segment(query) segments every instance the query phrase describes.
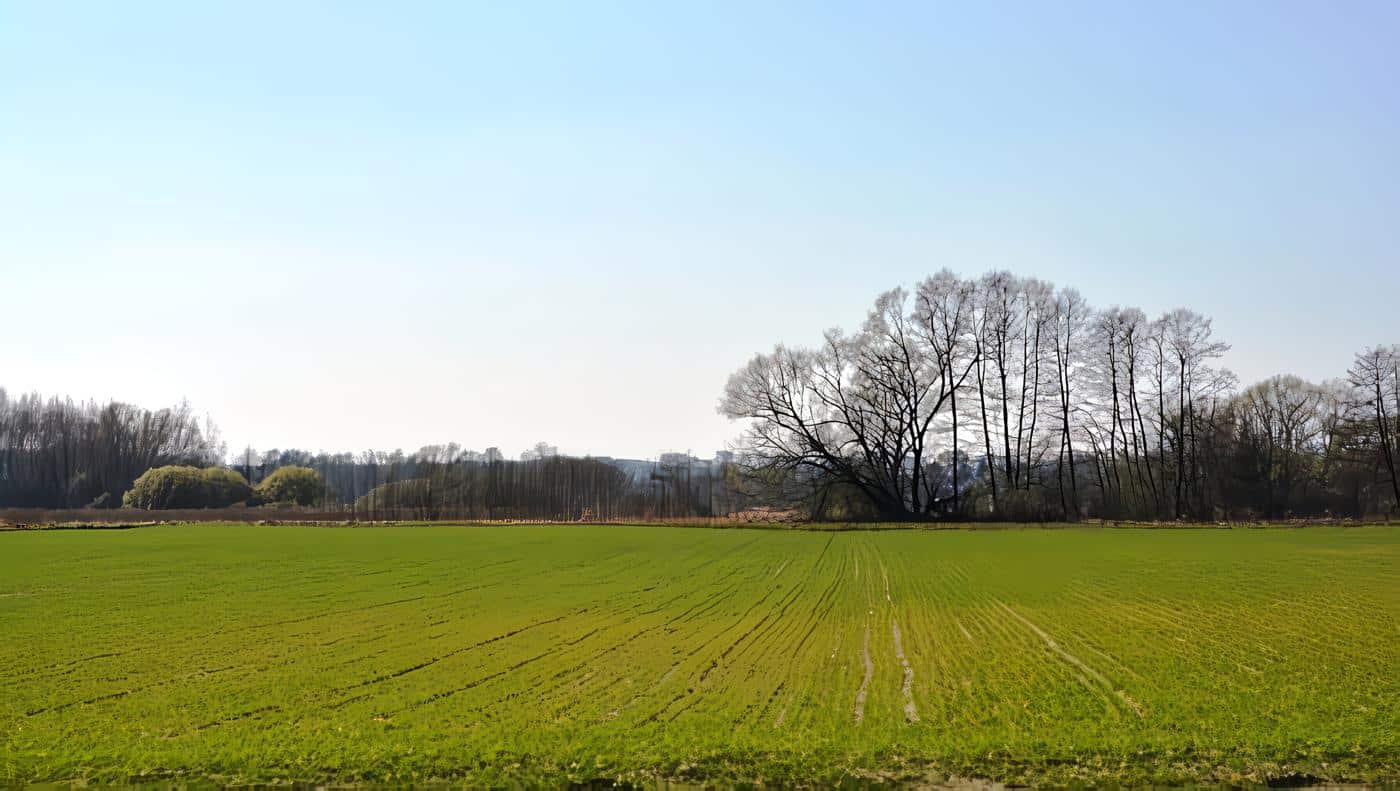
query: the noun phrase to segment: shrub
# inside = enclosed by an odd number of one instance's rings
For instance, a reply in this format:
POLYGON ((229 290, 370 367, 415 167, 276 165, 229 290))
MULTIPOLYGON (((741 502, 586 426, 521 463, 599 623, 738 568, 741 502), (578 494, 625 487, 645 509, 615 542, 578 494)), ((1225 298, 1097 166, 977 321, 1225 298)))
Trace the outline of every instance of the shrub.
POLYGON ((204 488, 199 469, 193 467, 175 466, 163 466, 149 469, 136 479, 131 488, 123 497, 123 506, 144 509, 197 508, 204 505, 204 488))
POLYGON ((252 491, 245 479, 235 471, 224 468, 210 468, 202 469, 184 466, 165 466, 150 469, 137 478, 132 487, 123 497, 122 503, 125 507, 151 510, 185 508, 223 507, 248 499, 252 491))
POLYGON ((252 489, 245 478, 233 469, 212 467, 201 470, 201 476, 206 488, 206 507, 224 507, 246 501, 252 497, 252 489))
POLYGON ((316 471, 306 467, 294 466, 285 466, 275 470, 256 487, 256 494, 262 502, 272 504, 288 504, 306 506, 319 504, 323 500, 324 489, 320 475, 316 471))

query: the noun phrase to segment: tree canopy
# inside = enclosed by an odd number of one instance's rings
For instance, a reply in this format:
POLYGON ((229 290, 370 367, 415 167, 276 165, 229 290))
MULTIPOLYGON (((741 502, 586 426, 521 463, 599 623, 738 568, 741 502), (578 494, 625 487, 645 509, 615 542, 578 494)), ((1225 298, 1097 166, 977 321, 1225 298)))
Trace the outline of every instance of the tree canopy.
POLYGON ((123 507, 151 510, 187 508, 219 508, 247 501, 253 492, 242 475, 230 469, 213 467, 201 469, 187 466, 170 465, 150 469, 137 478, 132 487, 123 497, 123 507))
POLYGON ((745 467, 806 483, 817 511, 832 493, 858 493, 881 519, 988 517, 1016 519, 1075 518, 1086 516, 1212 520, 1228 515, 1279 517, 1297 513, 1365 513, 1393 509, 1400 493, 1395 474, 1400 405, 1397 347, 1377 347, 1359 354, 1347 381, 1315 385, 1283 375, 1236 393, 1235 376, 1215 363, 1230 346, 1215 337, 1210 319, 1181 307, 1152 320, 1135 308, 1092 309, 1077 291, 999 271, 968 280, 944 270, 908 291, 899 287, 880 295, 857 331, 830 330, 812 347, 779 346, 755 357, 728 379, 719 411, 746 424, 745 467))
POLYGON ((321 476, 314 470, 307 467, 295 466, 280 467, 257 485, 256 492, 258 498, 264 503, 308 506, 320 504, 324 498, 324 488, 321 476))

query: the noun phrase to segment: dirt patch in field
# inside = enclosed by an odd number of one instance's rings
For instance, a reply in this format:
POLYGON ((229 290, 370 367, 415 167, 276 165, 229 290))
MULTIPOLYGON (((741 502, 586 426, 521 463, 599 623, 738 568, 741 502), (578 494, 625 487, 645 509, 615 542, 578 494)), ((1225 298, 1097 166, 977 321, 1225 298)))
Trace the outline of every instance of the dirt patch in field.
POLYGON ((912 688, 914 675, 912 667, 903 651, 902 636, 897 621, 892 621, 892 633, 896 656, 903 669, 902 694, 904 698, 904 710, 906 721, 912 723, 918 723, 920 719, 913 696, 912 688))
POLYGON ((870 653, 870 629, 868 625, 864 634, 862 650, 864 673, 862 681, 857 693, 854 705, 854 721, 858 724, 863 721, 865 707, 869 686, 873 678, 874 668, 870 653))

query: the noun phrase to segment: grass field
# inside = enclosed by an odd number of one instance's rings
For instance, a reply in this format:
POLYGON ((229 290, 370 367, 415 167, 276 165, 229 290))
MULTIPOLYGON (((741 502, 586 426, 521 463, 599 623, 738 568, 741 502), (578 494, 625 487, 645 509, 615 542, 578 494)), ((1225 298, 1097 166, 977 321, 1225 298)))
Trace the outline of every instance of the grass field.
POLYGON ((0 781, 212 777, 226 781, 462 779, 477 784, 666 779, 814 782, 971 777, 1024 782, 1256 782, 1287 776, 1360 781, 1400 781, 1400 531, 1384 528, 1217 530, 1036 530, 831 533, 631 527, 434 527, 378 529, 200 525, 127 530, 0 533, 0 781))

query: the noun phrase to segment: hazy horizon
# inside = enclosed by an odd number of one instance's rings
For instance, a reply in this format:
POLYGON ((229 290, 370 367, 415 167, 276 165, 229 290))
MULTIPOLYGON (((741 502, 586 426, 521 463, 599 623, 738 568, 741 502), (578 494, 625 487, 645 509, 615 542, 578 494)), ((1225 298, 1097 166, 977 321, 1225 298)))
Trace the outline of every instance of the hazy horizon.
POLYGON ((1093 306, 1135 305, 1151 316, 1182 305, 1206 314, 1232 350, 1220 361, 1247 383, 1282 372, 1317 380, 1343 376, 1355 351, 1399 339, 1400 217, 1400 56, 1394 48, 1400 6, 1377 2, 1328 7, 1298 2, 1074 7, 727 5, 701 7, 425 4, 396 12, 373 6, 9 4, 0 14, 0 278, 11 341, 0 344, 0 388, 157 406, 185 400, 217 422, 230 448, 405 449, 454 441, 472 449, 498 446, 510 457, 542 440, 567 453, 649 458, 669 449, 708 457, 739 432, 714 409, 728 374, 775 343, 812 344, 826 327, 855 328, 877 294, 947 267, 968 276, 999 268, 1079 289, 1093 306))

